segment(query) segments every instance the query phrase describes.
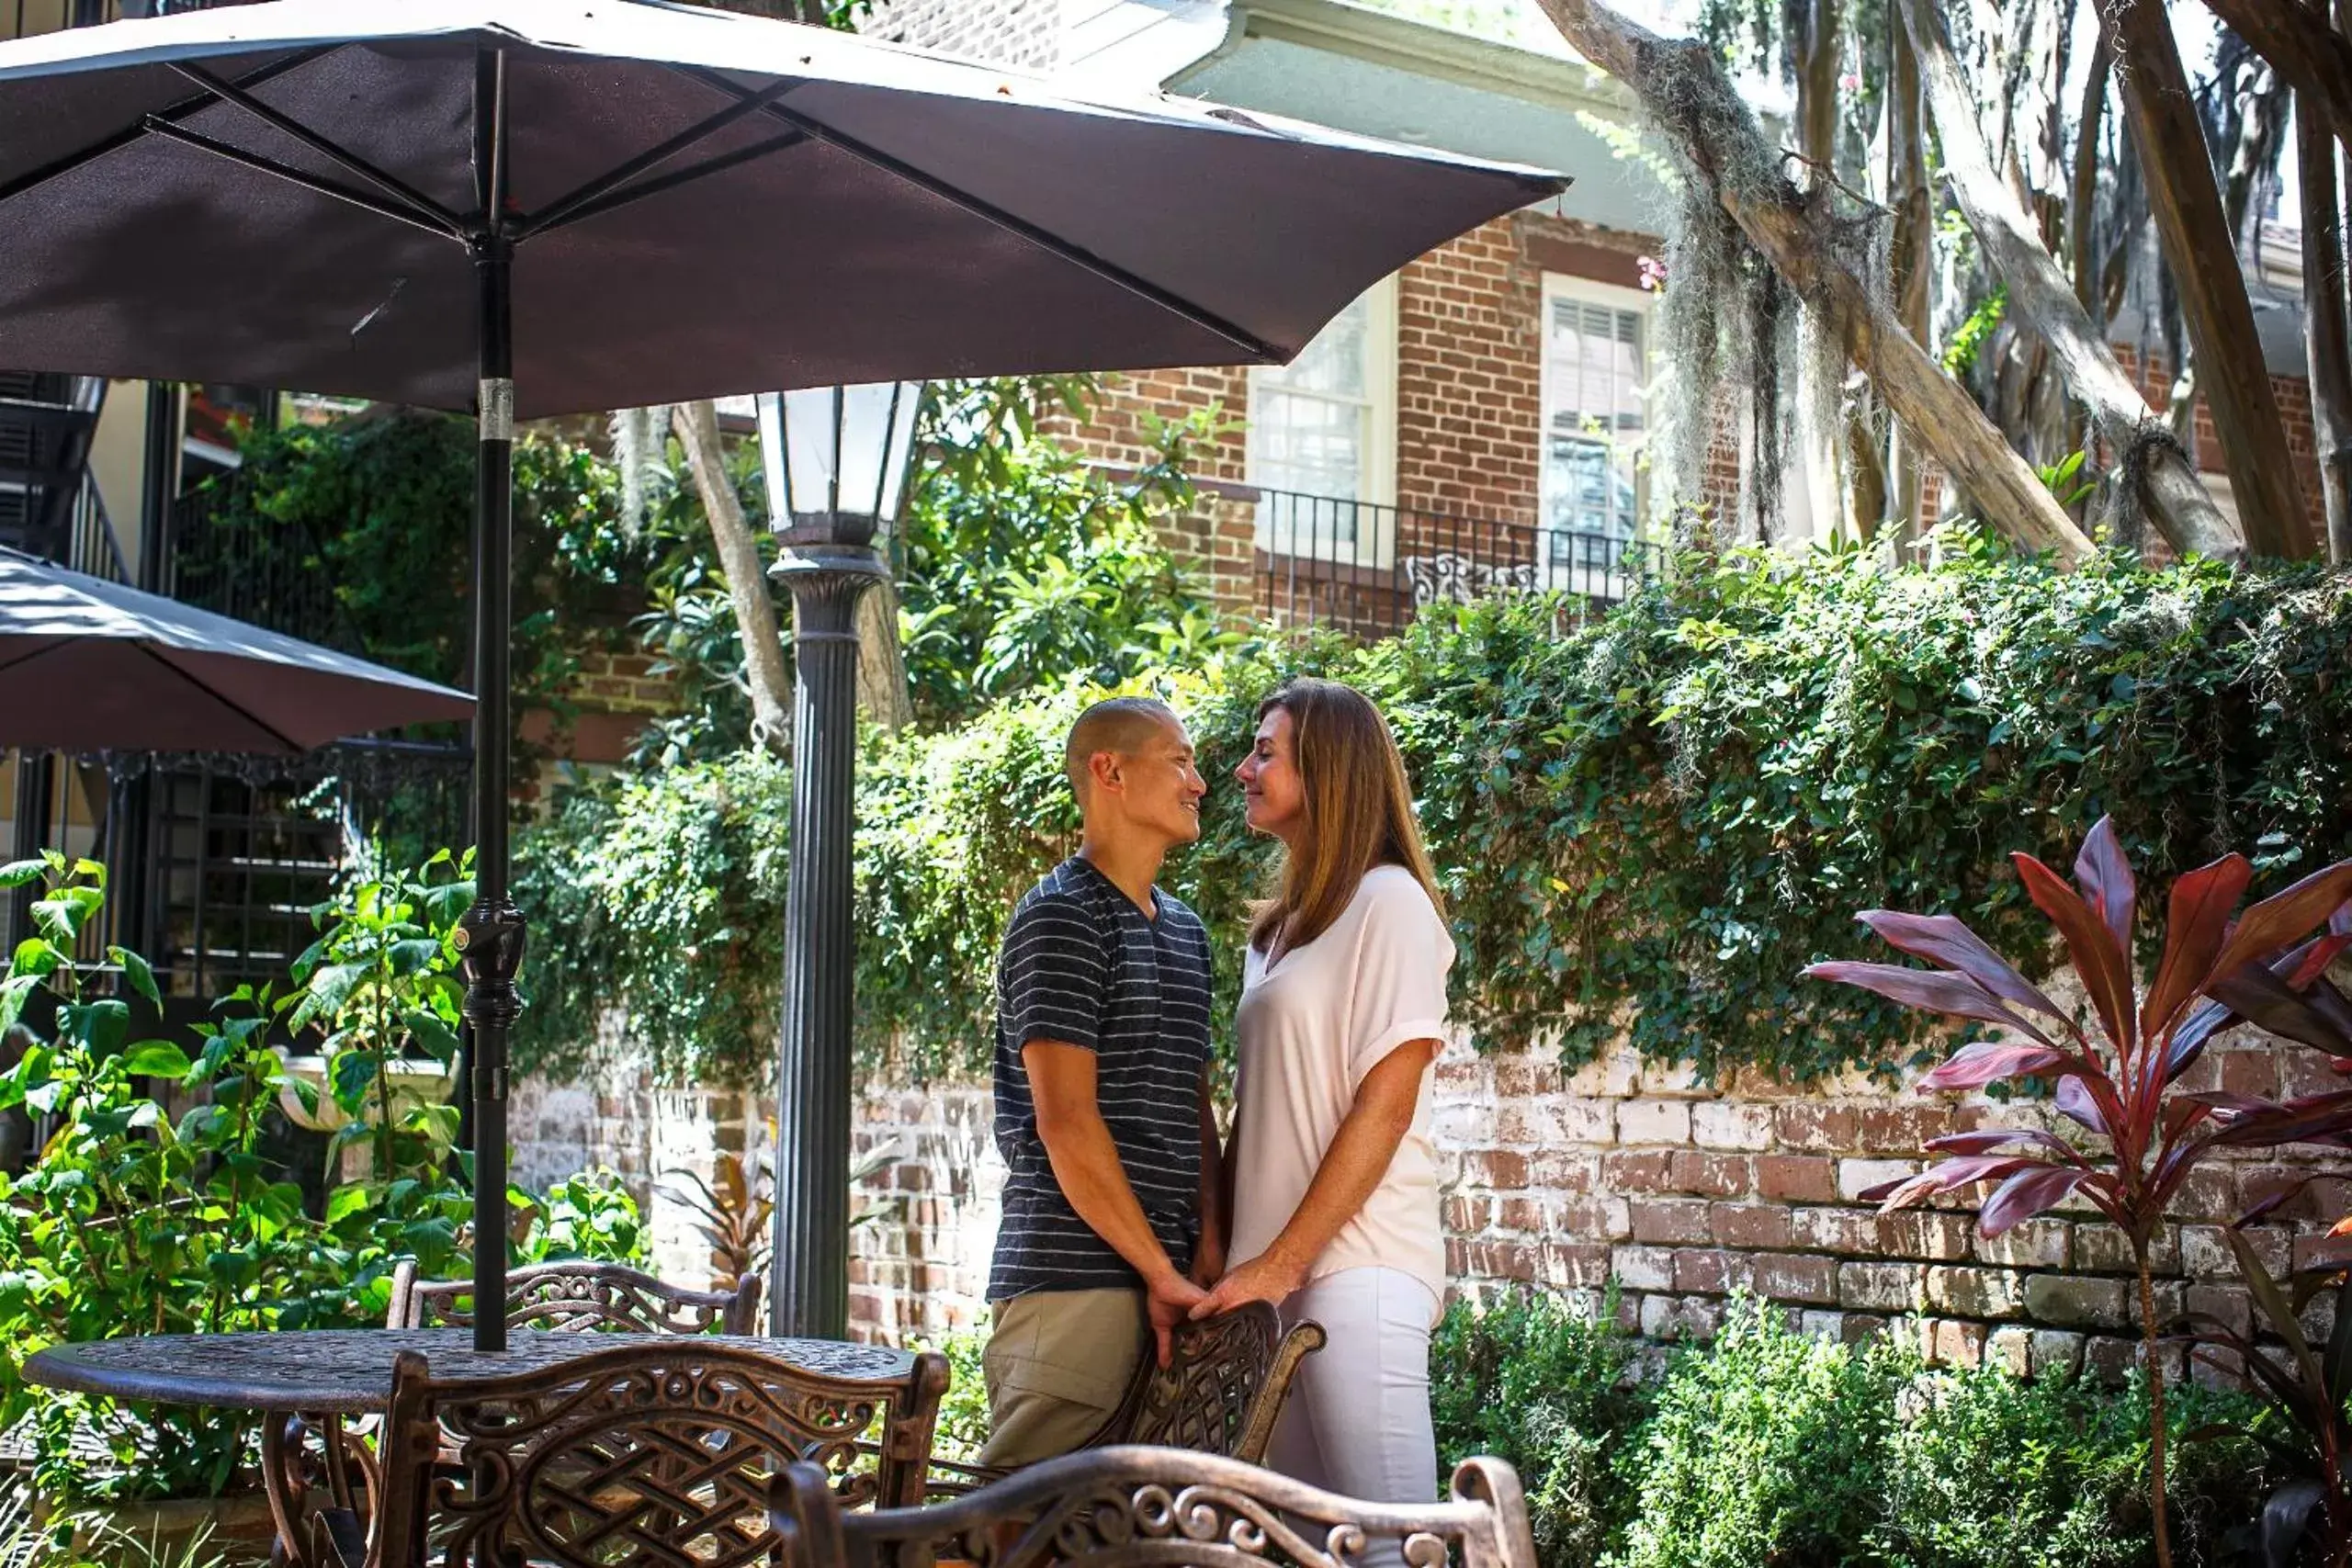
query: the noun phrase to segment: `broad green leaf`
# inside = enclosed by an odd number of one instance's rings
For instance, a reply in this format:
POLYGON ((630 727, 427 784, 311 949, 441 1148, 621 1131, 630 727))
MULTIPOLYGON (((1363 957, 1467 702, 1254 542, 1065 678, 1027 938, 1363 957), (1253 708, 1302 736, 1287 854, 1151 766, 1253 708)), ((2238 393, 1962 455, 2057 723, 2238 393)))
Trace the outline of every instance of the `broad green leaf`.
POLYGON ((109 961, 120 966, 134 990, 153 1006, 161 1007, 161 996, 151 966, 143 956, 121 946, 109 946, 107 950, 109 961))
POLYGON ((176 1081, 186 1078, 193 1064, 186 1052, 179 1046, 168 1041, 148 1040, 131 1047, 124 1059, 124 1070, 135 1075, 165 1078, 176 1081))

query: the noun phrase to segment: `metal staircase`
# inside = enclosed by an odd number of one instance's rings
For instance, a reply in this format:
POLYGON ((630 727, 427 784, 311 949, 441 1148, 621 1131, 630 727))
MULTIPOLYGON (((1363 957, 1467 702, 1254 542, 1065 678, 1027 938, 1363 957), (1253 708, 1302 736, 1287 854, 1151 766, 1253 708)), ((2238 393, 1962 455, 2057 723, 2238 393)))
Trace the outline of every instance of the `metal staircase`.
POLYGON ((107 384, 102 378, 42 372, 0 370, 0 544, 119 582, 130 580, 124 556, 88 466, 92 442, 105 400, 107 384))

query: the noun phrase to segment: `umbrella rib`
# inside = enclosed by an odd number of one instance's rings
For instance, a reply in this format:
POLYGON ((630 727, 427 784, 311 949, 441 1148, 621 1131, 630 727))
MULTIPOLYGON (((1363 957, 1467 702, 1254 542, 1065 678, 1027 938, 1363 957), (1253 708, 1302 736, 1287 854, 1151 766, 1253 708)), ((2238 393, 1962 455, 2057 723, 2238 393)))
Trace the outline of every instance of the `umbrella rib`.
POLYGON ((516 243, 576 223, 781 151, 808 141, 810 138, 795 129, 741 150, 716 156, 671 174, 642 180, 613 194, 584 203, 566 213, 535 220, 516 235, 516 243))
MULTIPOLYGON (((175 121, 219 101, 209 93, 186 98, 153 113, 123 130, 50 164, 31 171, 0 188, 0 204, 143 139, 155 120, 175 121)), ((344 46, 337 44, 302 51, 257 69, 239 80, 238 86, 255 86, 322 58, 344 46)))
POLYGON ((433 217, 311 175, 266 157, 240 149, 152 116, 144 128, 152 134, 205 152, 248 168, 389 219, 410 225, 441 238, 463 240, 463 233, 444 227, 433 217))
MULTIPOLYGON (((597 210, 608 210, 642 193, 621 188, 639 176, 738 120, 761 110, 803 85, 799 80, 785 77, 752 97, 741 99, 557 199, 546 210, 523 220, 514 235, 517 243, 542 230, 558 227, 594 203, 597 210), (624 199, 608 201, 604 198, 616 196, 624 199)), ((709 172, 706 164, 692 173, 709 172)))
POLYGON ((453 235, 461 235, 464 228, 458 216, 424 194, 251 96, 240 87, 196 66, 175 62, 171 69, 225 102, 268 124, 418 212, 429 217, 453 235))
POLYGON ((244 718, 293 752, 300 752, 311 749, 205 681, 201 676, 169 659, 152 642, 142 639, 132 644, 150 659, 162 665, 178 679, 194 684, 232 711, 244 718))
MULTIPOLYGON (((1266 363, 1283 363, 1284 353, 1245 329, 1126 269, 894 156, 847 135, 780 102, 767 105, 762 113, 798 128, 810 137, 924 190, 1027 243, 1046 251, 1233 344, 1251 359, 1266 363)), ((751 95, 720 74, 706 68, 672 65, 670 69, 741 98, 751 95)))

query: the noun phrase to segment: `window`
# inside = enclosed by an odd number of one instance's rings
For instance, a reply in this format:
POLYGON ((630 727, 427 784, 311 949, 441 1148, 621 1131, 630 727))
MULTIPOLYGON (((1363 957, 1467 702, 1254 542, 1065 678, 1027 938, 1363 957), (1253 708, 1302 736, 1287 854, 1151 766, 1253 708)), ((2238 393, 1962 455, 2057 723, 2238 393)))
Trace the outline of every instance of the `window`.
POLYGON ((1254 370, 1250 389, 1248 462, 1249 482, 1265 491, 1257 505, 1257 543, 1270 553, 1371 565, 1387 565, 1394 545, 1396 292, 1393 276, 1374 286, 1335 317, 1288 366, 1254 370))
POLYGON ((1547 274, 1544 289, 1542 525, 1544 574, 1552 586, 1596 593, 1616 592, 1611 581, 1640 525, 1641 456, 1647 434, 1647 320, 1651 298, 1641 291, 1547 274))

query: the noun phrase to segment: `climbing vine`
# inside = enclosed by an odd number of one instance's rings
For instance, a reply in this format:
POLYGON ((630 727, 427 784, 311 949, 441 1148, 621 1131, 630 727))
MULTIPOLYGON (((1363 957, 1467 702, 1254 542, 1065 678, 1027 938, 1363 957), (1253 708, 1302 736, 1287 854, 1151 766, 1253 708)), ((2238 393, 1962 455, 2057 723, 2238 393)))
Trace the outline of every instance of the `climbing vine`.
MULTIPOLYGON (((1430 613, 1402 637, 1363 649, 1325 643, 1225 656, 1162 687, 1190 718, 1213 787, 1201 843, 1171 859, 1168 882, 1212 923, 1222 1018, 1231 1014, 1243 906, 1267 874, 1226 773, 1245 745, 1257 696, 1288 671, 1312 668, 1358 682, 1385 708, 1405 750, 1453 910, 1455 1010, 1486 1045, 1542 1044, 1577 1063, 1625 1033, 1647 1057, 1801 1077, 1852 1066, 1892 1071, 1921 1043, 1916 1021, 1869 998, 1801 981, 1806 962, 1858 951, 1852 911, 1875 905, 1959 913, 2003 952, 2030 953, 2041 928, 2002 870, 2011 850, 2068 855, 2092 820, 2111 812, 2135 861, 2162 878, 2234 846, 2253 845, 2266 886, 2352 851, 2352 583, 2304 568, 2233 574, 2201 563, 2152 570, 2114 556, 2066 575, 1993 545, 1947 534, 1934 563, 1892 571, 1850 553, 1792 559, 1757 550, 1679 560, 1610 614, 1563 635, 1557 603, 1537 595, 1430 613)), ((542 1066, 582 1060, 610 1009, 662 1075, 745 1078, 773 1049, 788 782, 780 763, 746 757, 578 792, 526 840, 525 894, 536 928, 526 1047, 542 1066)), ((1074 823, 1055 758, 1082 692, 995 706, 961 728, 868 742, 860 775, 858 1020, 866 1063, 917 1074, 968 1069, 986 1045, 994 943, 1013 899, 1070 845, 1074 823)))

